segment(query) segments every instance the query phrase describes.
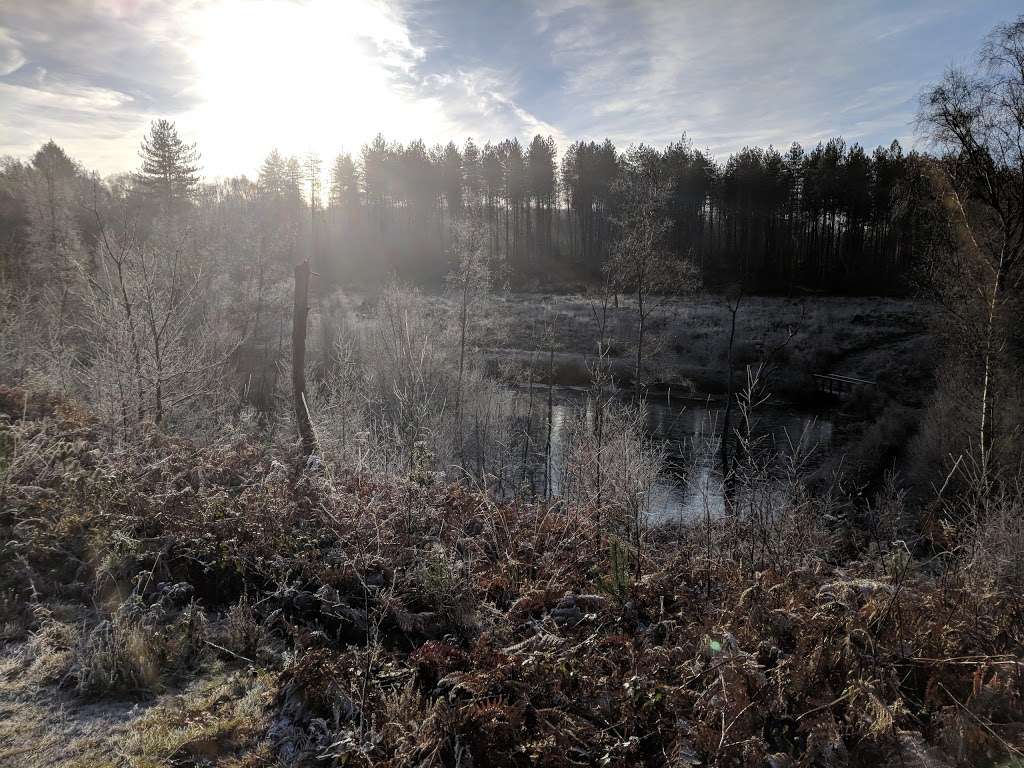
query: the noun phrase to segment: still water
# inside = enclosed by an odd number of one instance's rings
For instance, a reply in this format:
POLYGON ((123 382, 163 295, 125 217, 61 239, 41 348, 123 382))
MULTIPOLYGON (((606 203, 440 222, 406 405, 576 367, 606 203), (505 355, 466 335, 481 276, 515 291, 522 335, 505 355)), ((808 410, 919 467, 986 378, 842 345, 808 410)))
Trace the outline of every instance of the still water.
MULTIPOLYGON (((724 504, 717 450, 723 415, 721 402, 706 401, 651 394, 645 404, 644 420, 646 435, 664 447, 665 469, 653 488, 648 503, 651 522, 692 519, 710 512, 713 517, 722 513, 724 504)), ((808 409, 780 403, 766 403, 757 408, 751 433, 760 449, 790 457, 799 449, 802 471, 811 471, 820 465, 832 450, 832 422, 830 411, 808 409)), ((551 431, 552 493, 560 495, 561 477, 572 421, 587 405, 585 390, 571 387, 555 387, 551 431)), ((543 398, 546 411, 547 388, 535 391, 534 397, 543 398)), ((734 406, 731 421, 736 428, 739 417, 734 406)), ((543 490, 543 472, 533 475, 540 478, 538 490, 543 490)), ((537 435, 541 441, 547 436, 537 435)), ((541 429, 546 430, 546 419, 541 429)))

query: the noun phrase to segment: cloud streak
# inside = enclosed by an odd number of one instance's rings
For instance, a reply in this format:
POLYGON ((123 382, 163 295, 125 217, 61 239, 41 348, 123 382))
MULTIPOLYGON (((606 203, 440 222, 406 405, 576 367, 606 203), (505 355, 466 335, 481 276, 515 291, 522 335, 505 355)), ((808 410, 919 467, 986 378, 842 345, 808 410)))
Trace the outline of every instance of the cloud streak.
POLYGON ((471 135, 479 142, 549 133, 563 146, 575 138, 665 144, 684 133, 720 157, 747 145, 813 143, 838 134, 870 146, 897 138, 909 143, 917 92, 949 65, 968 59, 989 27, 1016 14, 1009 1, 993 0, 964 9, 950 0, 914 0, 896 10, 880 0, 857 4, 824 4, 807 0, 739 0, 724 7, 690 0, 525 0, 520 4, 471 4, 447 0, 248 0, 37 0, 6 7, 0 34, 0 152, 26 156, 51 136, 82 162, 105 173, 131 169, 137 162, 136 149, 149 121, 157 116, 174 118, 190 140, 199 141, 208 175, 252 173, 272 145, 296 154, 310 148, 328 156, 339 150, 355 151, 379 130, 393 140, 460 141, 471 135))
POLYGON ((697 1, 660 5, 644 2, 539 4, 535 12, 538 30, 556 29, 557 57, 567 76, 566 98, 578 108, 563 126, 567 132, 611 136, 621 143, 644 140, 660 145, 685 132, 720 156, 748 144, 787 144, 795 139, 810 144, 837 133, 866 143, 909 137, 914 99, 925 78, 941 75, 942 63, 911 78, 883 62, 901 59, 898 48, 909 33, 920 33, 953 13, 951 9, 933 9, 910 22, 911 13, 890 14, 881 7, 794 2, 784 4, 749 0, 730 4, 727 12, 697 1))

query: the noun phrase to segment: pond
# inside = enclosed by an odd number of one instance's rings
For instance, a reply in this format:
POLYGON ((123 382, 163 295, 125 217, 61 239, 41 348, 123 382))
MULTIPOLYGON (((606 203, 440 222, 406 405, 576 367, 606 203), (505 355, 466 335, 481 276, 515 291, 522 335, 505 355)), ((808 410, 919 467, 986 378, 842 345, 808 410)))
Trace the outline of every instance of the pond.
MULTIPOLYGON (((649 394, 645 403, 644 418, 646 435, 664 447, 665 469, 652 490, 649 502, 649 519, 653 523, 692 519, 710 512, 712 516, 720 515, 725 507, 718 461, 718 438, 723 418, 721 402, 672 397, 670 393, 649 394)), ((791 457, 796 446, 800 446, 802 471, 809 472, 819 467, 832 451, 833 422, 829 410, 804 408, 789 404, 768 402, 756 409, 752 433, 760 448, 791 457)), ((553 495, 560 495, 565 457, 573 419, 587 406, 586 389, 560 386, 553 389, 551 441, 553 495)), ((535 490, 542 493, 544 481, 543 460, 540 456, 540 467, 533 473, 535 490)), ((535 428, 538 444, 546 443, 546 418, 541 418, 535 428)), ((544 403, 533 406, 546 410, 547 388, 538 386, 533 396, 544 403)), ((734 406, 731 423, 736 427, 738 415, 734 406)))

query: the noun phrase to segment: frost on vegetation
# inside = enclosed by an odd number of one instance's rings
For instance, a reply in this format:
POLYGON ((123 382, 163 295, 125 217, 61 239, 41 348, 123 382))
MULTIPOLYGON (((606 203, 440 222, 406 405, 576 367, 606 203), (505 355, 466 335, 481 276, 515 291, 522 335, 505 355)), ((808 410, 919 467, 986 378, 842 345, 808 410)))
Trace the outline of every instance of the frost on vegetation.
MULTIPOLYGON (((773 514, 742 514, 644 530, 640 542, 614 512, 614 491, 598 516, 595 496, 571 504, 515 499, 505 502, 462 485, 375 474, 365 468, 298 474, 261 446, 239 439, 227 447, 204 447, 156 435, 132 454, 106 450, 87 417, 40 406, 47 415, 6 425, 3 434, 34 451, 6 480, 2 533, 7 558, 0 588, 18 596, 3 620, 24 629, 15 646, 23 661, 22 681, 80 702, 128 699, 146 707, 121 747, 144 762, 203 760, 331 761, 355 765, 480 764, 504 754, 508 765, 664 763, 666 754, 677 764, 880 765, 900 754, 912 765, 967 765, 1011 759, 1022 729, 1017 593, 998 587, 1008 560, 985 572, 980 545, 918 563, 897 541, 874 547, 807 510, 839 516, 833 500, 805 496, 737 497, 773 514), (25 468, 45 464, 57 445, 65 466, 87 468, 91 482, 25 468), (859 545, 858 557, 839 557, 859 545)), ((901 502, 897 498, 872 502, 879 511, 901 502)))

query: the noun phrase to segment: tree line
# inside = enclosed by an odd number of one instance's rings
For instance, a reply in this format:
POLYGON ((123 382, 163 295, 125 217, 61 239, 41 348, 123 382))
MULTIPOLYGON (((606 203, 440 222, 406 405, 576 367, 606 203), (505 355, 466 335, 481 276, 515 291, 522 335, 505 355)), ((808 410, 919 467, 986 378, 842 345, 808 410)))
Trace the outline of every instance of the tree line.
MULTIPOLYGON (((199 152, 179 138, 172 123, 158 120, 144 146, 141 172, 116 176, 104 183, 75 164, 52 140, 26 164, 7 157, 0 172, 4 187, 0 223, 8 264, 32 250, 30 219, 55 210, 54 183, 91 177, 93 186, 140 201, 159 199, 166 209, 199 211, 199 217, 247 211, 261 221, 248 224, 261 231, 262 250, 312 250, 321 274, 331 281, 370 285, 393 272, 412 282, 440 286, 451 265, 449 233, 453 224, 475 214, 486 224, 488 258, 503 265, 503 277, 513 288, 575 287, 592 282, 608 262, 626 210, 629 151, 639 151, 657 166, 668 191, 662 213, 669 223, 668 246, 675 259, 695 264, 705 286, 713 288, 741 282, 748 291, 788 292, 801 291, 893 293, 906 292, 918 230, 911 206, 900 203, 916 153, 905 154, 897 141, 869 152, 838 137, 806 151, 795 142, 784 154, 774 148, 747 147, 720 162, 684 137, 661 150, 642 145, 621 152, 610 142, 574 141, 560 157, 554 139, 537 135, 525 146, 514 138, 478 146, 473 140, 430 147, 420 140, 403 145, 378 135, 356 155, 338 155, 324 174, 319 157, 287 157, 273 149, 265 159, 256 178, 238 177, 205 184, 199 179, 199 152), (46 189, 26 191, 24 180, 34 173, 46 189)), ((88 233, 91 222, 78 220, 75 231, 88 233)))
MULTIPOLYGON (((342 252, 366 269, 375 264, 394 269, 413 280, 435 281, 447 269, 445 234, 449 224, 476 210, 489 227, 488 256, 502 260, 511 284, 524 287, 542 286, 551 281, 585 283, 594 279, 608 260, 626 209, 629 156, 610 142, 574 141, 559 159, 553 138, 536 135, 526 148, 515 138, 479 147, 470 139, 461 149, 453 143, 429 149, 420 141, 404 146, 378 136, 356 157, 341 155, 333 165, 325 216, 328 253, 342 252)), ((741 281, 751 291, 905 292, 917 229, 898 197, 916 155, 904 153, 898 142, 871 151, 836 137, 807 152, 795 142, 784 155, 774 148, 745 148, 721 162, 683 137, 662 150, 632 146, 655 162, 670 191, 662 212, 670 223, 670 247, 677 260, 697 263, 704 284, 713 287, 741 281)))

